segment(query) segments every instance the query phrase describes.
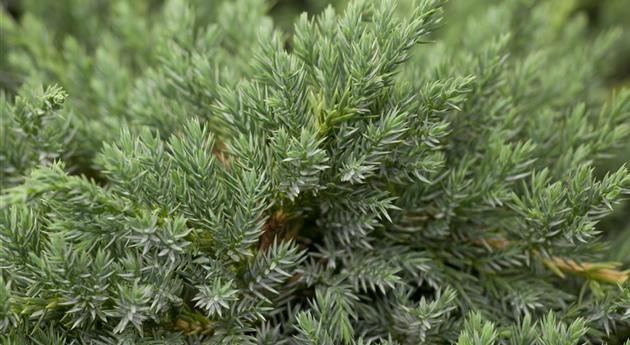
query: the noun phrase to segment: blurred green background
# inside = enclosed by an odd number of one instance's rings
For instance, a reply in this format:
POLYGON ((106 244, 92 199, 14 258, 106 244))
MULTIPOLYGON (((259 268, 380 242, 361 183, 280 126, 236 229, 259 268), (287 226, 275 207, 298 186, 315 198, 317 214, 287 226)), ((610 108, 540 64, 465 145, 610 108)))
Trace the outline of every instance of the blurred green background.
MULTIPOLYGON (((548 24, 562 26, 568 19, 575 16, 585 16, 588 20, 588 25, 593 35, 610 28, 621 27, 624 31, 623 43, 616 48, 616 52, 610 58, 611 71, 609 76, 610 86, 630 85, 630 2, 626 0, 552 0, 555 9, 554 20, 548 24)), ((49 28, 57 34, 67 34, 89 41, 88 36, 95 33, 98 26, 91 20, 86 20, 84 14, 93 13, 95 9, 105 17, 112 7, 109 0, 1 0, 2 7, 13 17, 19 21, 25 11, 32 12, 38 17, 45 19, 49 28), (81 22, 92 23, 88 25, 82 25, 81 22), (77 7, 77 2, 84 6, 77 7)), ((268 13, 273 19, 275 26, 287 33, 291 33, 293 22, 301 13, 306 12, 312 15, 318 14, 329 5, 341 12, 349 0, 269 0, 268 5, 268 13)), ((486 10, 492 5, 506 0, 450 0, 447 7, 446 29, 441 32, 446 36, 455 35, 461 30, 468 19, 486 10)), ((215 8, 219 0, 196 0, 202 7, 215 8)), ((2 82, 4 86, 16 84, 7 76, 2 74, 2 82)), ((149 0, 153 7, 158 8, 165 0, 149 0)), ((546 0, 521 0, 524 4, 542 2, 546 0)), ((399 0, 400 4, 410 2, 409 0, 399 0)), ((210 13, 207 18, 213 18, 210 13)))

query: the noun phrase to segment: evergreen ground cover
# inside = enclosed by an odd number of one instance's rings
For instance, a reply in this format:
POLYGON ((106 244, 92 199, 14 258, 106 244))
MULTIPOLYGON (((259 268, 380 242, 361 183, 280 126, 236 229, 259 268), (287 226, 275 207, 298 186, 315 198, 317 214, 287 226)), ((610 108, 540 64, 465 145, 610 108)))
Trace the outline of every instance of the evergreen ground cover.
POLYGON ((0 14, 0 338, 3 344, 383 344, 529 345, 630 344, 630 172, 630 90, 627 86, 630 37, 624 0, 590 1, 373 0, 297 2, 169 0, 6 1, 0 14))

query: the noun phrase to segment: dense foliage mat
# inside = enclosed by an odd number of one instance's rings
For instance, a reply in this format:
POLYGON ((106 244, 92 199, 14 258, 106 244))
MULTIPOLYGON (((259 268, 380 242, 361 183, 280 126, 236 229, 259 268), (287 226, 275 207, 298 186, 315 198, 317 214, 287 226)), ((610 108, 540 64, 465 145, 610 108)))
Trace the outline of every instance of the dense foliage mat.
POLYGON ((317 15, 302 14, 291 28, 275 27, 263 0, 209 1, 194 0, 140 1, 13 1, 1 15, 0 261, 0 334, 3 344, 403 344, 516 345, 630 344, 630 230, 622 202, 630 193, 630 174, 624 164, 630 160, 630 90, 622 86, 621 66, 629 35, 613 19, 595 23, 572 1, 454 1, 446 6, 440 0, 408 1, 343 1, 317 15))

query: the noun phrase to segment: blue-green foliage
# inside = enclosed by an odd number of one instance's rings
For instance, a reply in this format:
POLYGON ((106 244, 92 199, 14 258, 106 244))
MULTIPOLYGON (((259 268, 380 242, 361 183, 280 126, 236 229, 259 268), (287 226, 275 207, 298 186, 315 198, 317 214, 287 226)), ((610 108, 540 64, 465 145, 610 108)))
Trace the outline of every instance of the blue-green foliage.
POLYGON ((215 1, 63 1, 55 2, 24 1, 24 13, 18 21, 2 12, 3 66, 12 77, 2 93, 0 159, 0 330, 5 344, 443 344, 476 345, 507 344, 568 345, 624 342, 630 327, 630 280, 623 266, 608 259, 628 260, 628 254, 610 255, 611 238, 630 237, 600 224, 630 192, 630 174, 625 166, 630 139, 630 89, 606 90, 607 56, 625 37, 622 30, 603 30, 593 38, 583 16, 562 16, 555 1, 504 1, 452 24, 447 17, 462 5, 455 0, 445 11, 443 0, 402 1, 368 0, 352 2, 339 14, 331 7, 316 16, 301 15, 288 35, 273 27, 263 0, 215 1), (608 159, 621 151, 621 159, 608 159))

